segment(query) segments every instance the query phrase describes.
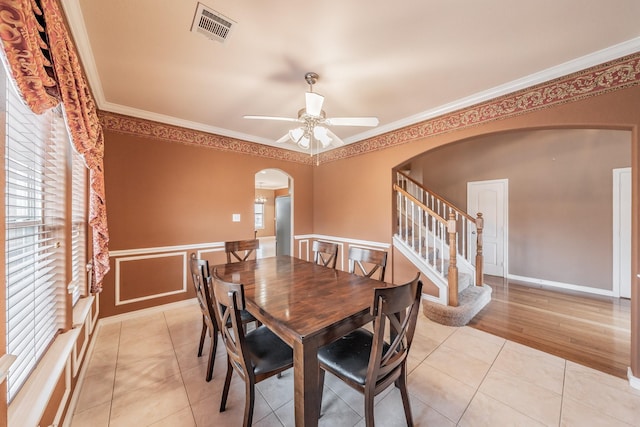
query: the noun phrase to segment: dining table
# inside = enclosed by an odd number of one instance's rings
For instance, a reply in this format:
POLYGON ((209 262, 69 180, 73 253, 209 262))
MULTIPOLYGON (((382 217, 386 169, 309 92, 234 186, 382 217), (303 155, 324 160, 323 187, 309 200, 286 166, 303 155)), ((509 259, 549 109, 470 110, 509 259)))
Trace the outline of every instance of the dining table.
POLYGON ((327 267, 287 255, 278 256, 218 265, 211 267, 223 280, 244 284, 245 307, 253 316, 293 348, 295 426, 317 426, 320 413, 319 367, 317 353, 319 348, 370 322, 373 318, 370 312, 375 287, 391 286, 384 282, 327 267))

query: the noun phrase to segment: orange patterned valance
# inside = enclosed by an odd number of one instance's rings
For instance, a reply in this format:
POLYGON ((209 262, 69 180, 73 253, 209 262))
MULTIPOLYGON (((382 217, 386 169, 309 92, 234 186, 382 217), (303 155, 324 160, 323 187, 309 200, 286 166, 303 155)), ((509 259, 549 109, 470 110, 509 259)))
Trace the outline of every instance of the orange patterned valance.
POLYGON ((0 36, 11 73, 23 98, 31 110, 38 114, 62 102, 73 145, 84 158, 90 170, 90 202, 89 223, 93 231, 93 279, 91 285, 91 292, 101 292, 104 275, 109 271, 108 242, 103 166, 104 148, 103 132, 98 119, 94 102, 83 74, 75 49, 65 25, 63 16, 56 0, 0 0, 0 36))

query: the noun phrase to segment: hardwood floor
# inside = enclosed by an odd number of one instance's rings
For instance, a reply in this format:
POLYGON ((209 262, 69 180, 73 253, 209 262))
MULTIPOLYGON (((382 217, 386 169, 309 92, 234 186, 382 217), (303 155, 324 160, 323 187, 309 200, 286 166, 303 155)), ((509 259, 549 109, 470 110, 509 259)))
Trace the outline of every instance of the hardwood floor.
POLYGON ((630 359, 630 300, 593 295, 533 285, 526 285, 493 276, 485 276, 485 283, 493 288, 492 301, 470 321, 469 326, 549 353, 621 378, 626 378, 630 359))

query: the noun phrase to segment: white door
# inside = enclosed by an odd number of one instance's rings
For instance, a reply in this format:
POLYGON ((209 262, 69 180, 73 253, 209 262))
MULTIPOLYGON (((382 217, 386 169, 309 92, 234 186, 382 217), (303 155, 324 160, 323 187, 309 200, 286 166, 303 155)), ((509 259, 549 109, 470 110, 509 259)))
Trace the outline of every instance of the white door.
POLYGON ((631 197, 632 193, 631 174, 631 168, 613 169, 613 292, 615 296, 619 296, 625 298, 631 298, 631 197))
MULTIPOLYGON (((483 239, 483 253, 484 259, 483 270, 484 274, 502 277, 506 277, 508 271, 507 262, 507 235, 508 179, 472 182, 467 183, 467 212, 475 218, 478 212, 482 213, 484 218, 483 239)), ((476 235, 470 236, 474 252, 476 235)))

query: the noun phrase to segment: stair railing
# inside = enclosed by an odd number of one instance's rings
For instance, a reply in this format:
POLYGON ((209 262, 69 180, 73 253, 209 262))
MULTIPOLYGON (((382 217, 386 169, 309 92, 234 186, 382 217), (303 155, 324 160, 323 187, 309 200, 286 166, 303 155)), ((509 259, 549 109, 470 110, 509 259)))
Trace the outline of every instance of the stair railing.
MULTIPOLYGON (((481 286, 483 282, 482 278, 483 250, 482 242, 483 222, 482 213, 478 213, 476 218, 474 218, 451 203, 398 170, 394 187, 398 194, 398 214, 403 217, 403 198, 409 196, 422 211, 424 218, 416 223, 424 224, 432 239, 442 242, 448 242, 450 259, 455 261, 459 256, 471 266, 475 263, 475 270, 474 281, 476 285, 481 286), (450 257, 454 248, 456 257, 450 257), (437 224, 445 224, 445 227, 435 226, 437 224)), ((443 271, 442 265, 439 271, 443 271)), ((453 277, 449 274, 449 280, 453 277)), ((405 227, 404 232, 408 232, 405 227)), ((441 247, 442 252, 445 247, 441 247)))

